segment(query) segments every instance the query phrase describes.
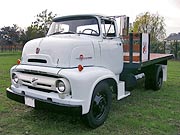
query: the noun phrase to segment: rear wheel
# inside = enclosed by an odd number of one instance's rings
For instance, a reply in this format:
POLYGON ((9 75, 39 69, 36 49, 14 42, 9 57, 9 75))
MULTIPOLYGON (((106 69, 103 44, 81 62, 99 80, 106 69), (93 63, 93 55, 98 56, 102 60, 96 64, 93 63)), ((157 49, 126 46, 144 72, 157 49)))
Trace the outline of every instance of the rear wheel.
POLYGON ((148 89, 158 90, 161 89, 163 82, 163 70, 161 65, 156 65, 152 67, 147 69, 147 71, 145 73, 145 88, 148 89))
POLYGON ((88 113, 84 116, 86 122, 91 128, 95 128, 103 124, 107 117, 109 113, 110 108, 112 100, 112 93, 109 88, 108 84, 104 82, 101 82, 101 83, 97 85, 93 93, 91 103, 90 109, 88 113))
POLYGON ((163 82, 163 70, 161 65, 156 65, 155 70, 155 72, 153 82, 152 88, 153 90, 157 90, 161 89, 163 82))

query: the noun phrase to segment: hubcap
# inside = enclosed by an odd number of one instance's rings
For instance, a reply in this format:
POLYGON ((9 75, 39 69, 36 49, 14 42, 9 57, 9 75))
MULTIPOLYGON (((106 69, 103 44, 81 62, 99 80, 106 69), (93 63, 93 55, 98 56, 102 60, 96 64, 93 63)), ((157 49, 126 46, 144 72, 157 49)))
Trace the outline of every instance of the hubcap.
POLYGON ((157 85, 160 87, 161 87, 163 78, 160 72, 158 79, 157 85))
POLYGON ((102 117, 105 112, 107 104, 107 96, 103 93, 97 93, 97 94, 94 99, 93 104, 93 109, 92 107, 93 113, 94 118, 99 119, 102 117))
POLYGON ((162 77, 159 77, 158 82, 158 83, 159 88, 162 84, 162 77))

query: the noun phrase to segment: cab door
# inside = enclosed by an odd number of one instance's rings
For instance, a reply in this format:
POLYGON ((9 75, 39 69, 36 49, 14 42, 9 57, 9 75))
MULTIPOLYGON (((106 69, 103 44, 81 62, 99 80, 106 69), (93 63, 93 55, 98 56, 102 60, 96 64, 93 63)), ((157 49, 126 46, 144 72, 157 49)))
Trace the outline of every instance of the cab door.
POLYGON ((117 32, 115 22, 112 20, 107 20, 103 19, 102 21, 101 19, 101 25, 103 36, 103 37, 102 41, 99 42, 100 46, 101 54, 101 66, 102 66, 109 69, 110 70, 114 73, 116 74, 120 74, 122 72, 123 66, 123 52, 122 43, 119 37, 117 37, 117 32))

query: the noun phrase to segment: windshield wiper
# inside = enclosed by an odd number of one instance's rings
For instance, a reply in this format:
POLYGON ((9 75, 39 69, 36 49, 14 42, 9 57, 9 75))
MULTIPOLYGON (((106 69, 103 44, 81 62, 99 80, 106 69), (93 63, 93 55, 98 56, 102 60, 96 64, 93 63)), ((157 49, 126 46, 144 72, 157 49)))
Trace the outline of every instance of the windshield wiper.
POLYGON ((47 35, 49 36, 59 34, 63 33, 60 31, 57 32, 54 32, 54 33, 47 35))
POLYGON ((66 32, 62 32, 62 34, 76 34, 76 32, 72 31, 68 31, 66 32))

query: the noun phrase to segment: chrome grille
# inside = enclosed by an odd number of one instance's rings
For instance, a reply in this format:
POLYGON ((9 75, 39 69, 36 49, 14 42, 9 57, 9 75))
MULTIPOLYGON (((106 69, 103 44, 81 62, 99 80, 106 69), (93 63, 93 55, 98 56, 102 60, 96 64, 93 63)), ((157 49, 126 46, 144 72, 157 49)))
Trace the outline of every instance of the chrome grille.
POLYGON ((49 91, 56 92, 56 85, 55 85, 57 80, 59 79, 57 78, 56 78, 44 76, 32 74, 19 72, 16 72, 17 76, 18 76, 20 85, 25 86, 31 87, 31 89, 36 89, 34 90, 43 89, 45 92, 46 90, 49 91))

